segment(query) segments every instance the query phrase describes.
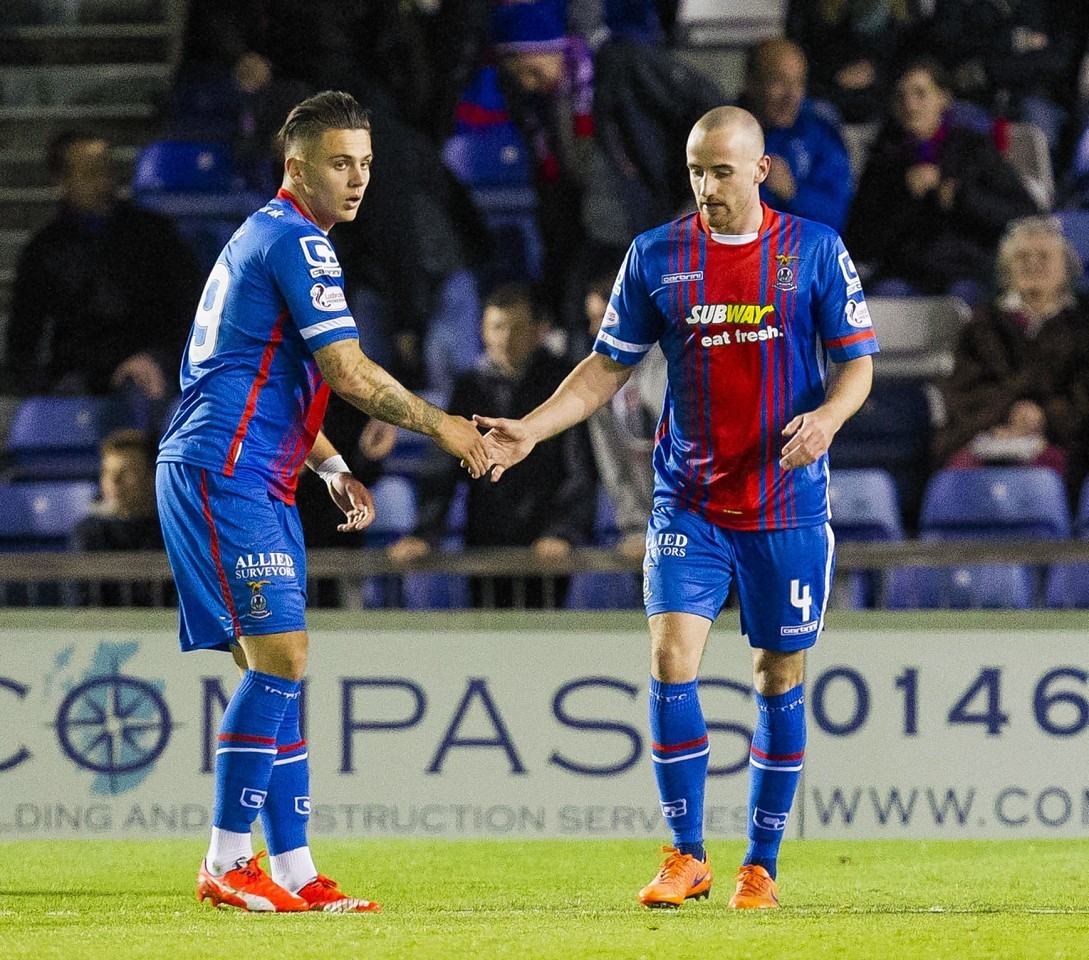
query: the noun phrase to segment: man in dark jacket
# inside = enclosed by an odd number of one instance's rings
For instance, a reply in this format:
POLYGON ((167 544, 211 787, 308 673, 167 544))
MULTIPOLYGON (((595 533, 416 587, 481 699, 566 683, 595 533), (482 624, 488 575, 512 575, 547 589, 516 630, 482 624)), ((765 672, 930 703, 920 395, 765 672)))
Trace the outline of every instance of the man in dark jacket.
MULTIPOLYGON (((595 503, 592 454, 585 428, 565 433, 538 446, 527 460, 531 468, 512 474, 513 484, 472 483, 469 487, 465 536, 466 547, 530 546, 540 560, 565 557, 574 544, 589 540, 595 503)), ((550 354, 542 345, 543 328, 527 288, 511 283, 497 289, 486 300, 481 327, 485 350, 476 368, 458 377, 448 409, 470 415, 484 411, 502 410, 504 416, 521 416, 543 402, 570 372, 570 364, 550 354)), ((414 534, 393 544, 388 550, 392 559, 407 564, 428 554, 439 541, 462 469, 453 461, 419 479, 418 521, 414 534)), ((490 577, 471 580, 472 604, 477 607, 563 607, 568 579, 559 577, 490 577)))
POLYGON ((102 394, 131 383, 152 402, 160 402, 173 391, 177 365, 200 293, 200 280, 193 256, 170 220, 117 198, 108 142, 92 135, 69 131, 58 136, 50 146, 48 165, 60 188, 61 206, 56 216, 33 237, 21 254, 15 277, 8 330, 7 356, 13 388, 27 392, 63 391, 102 394))

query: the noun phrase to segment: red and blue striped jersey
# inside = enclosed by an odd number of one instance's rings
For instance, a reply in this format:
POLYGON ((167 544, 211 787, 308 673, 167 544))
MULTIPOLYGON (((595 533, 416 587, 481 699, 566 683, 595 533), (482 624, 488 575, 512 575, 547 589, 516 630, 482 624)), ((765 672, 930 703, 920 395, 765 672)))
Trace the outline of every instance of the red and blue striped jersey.
POLYGON ((777 213, 764 205, 761 229, 751 242, 729 243, 714 239, 696 213, 641 234, 630 246, 593 349, 625 364, 634 364, 657 342, 668 360, 668 389, 657 431, 654 458, 656 501, 678 504, 723 527, 742 530, 770 530, 818 525, 829 520, 826 456, 807 467, 784 472, 778 464, 785 441, 780 431, 796 415, 814 410, 824 400, 828 359, 839 363, 879 351, 858 275, 841 239, 831 228, 796 216, 777 213))
POLYGON ((181 366, 181 401, 160 445, 159 460, 184 462, 267 485, 270 495, 292 504, 298 476, 323 421, 329 392, 312 353, 339 339, 359 337, 344 294, 342 271, 328 236, 306 216, 290 194, 281 190, 276 197, 246 220, 223 249, 204 288, 181 366))

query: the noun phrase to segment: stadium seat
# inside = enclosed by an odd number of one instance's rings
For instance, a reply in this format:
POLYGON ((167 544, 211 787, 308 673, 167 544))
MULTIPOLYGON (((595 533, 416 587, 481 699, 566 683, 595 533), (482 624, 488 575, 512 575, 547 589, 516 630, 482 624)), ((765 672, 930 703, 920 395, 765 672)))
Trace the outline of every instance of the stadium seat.
MULTIPOLYGON (((1043 467, 988 467, 963 470, 942 470, 927 485, 920 524, 920 537, 930 540, 1039 539, 1064 539, 1070 536, 1071 520, 1062 480, 1055 472, 1043 467)), ((986 608, 1024 609, 1035 605, 1037 574, 1033 568, 1016 564, 987 564, 935 569, 899 569, 891 571, 885 603, 891 610, 912 607, 986 608)))
POLYGON ((901 378, 928 379, 949 374, 953 367, 953 351, 958 333, 970 316, 970 308, 956 297, 875 297, 866 298, 882 350, 875 370, 881 378, 897 377, 901 378))
POLYGON ((498 281, 540 277, 542 249, 536 218, 536 196, 528 151, 517 130, 510 121, 475 127, 465 127, 446 142, 443 149, 444 164, 470 191, 496 241, 495 263, 492 268, 498 281))
MULTIPOLYGON (((888 471, 880 469, 845 469, 832 471, 829 488, 832 527, 838 542, 900 541, 904 538, 895 481, 888 471)), ((837 601, 852 609, 872 608, 879 594, 879 576, 876 572, 854 571, 841 579, 837 591, 841 598, 837 601)))
POLYGON ((583 571, 571 576, 564 607, 569 610, 590 609, 633 609, 642 607, 643 601, 640 585, 640 577, 635 573, 617 573, 602 571, 583 571))
POLYGON ((132 181, 133 200, 139 205, 173 218, 180 233, 192 248, 202 268, 207 270, 211 268, 223 247, 244 220, 268 200, 263 194, 237 188, 229 147, 220 143, 159 140, 148 145, 137 155, 132 181))
POLYGON ((1066 237, 1075 249, 1084 268, 1089 272, 1089 209, 1069 209, 1056 211, 1054 215, 1058 220, 1066 237))
MULTIPOLYGON (((1049 569, 1045 591, 1045 605, 1050 608, 1061 608, 1084 609, 1089 608, 1089 563, 1061 563, 1054 565, 1049 569)), ((1084 539, 1089 539, 1089 480, 1082 486, 1075 522, 1075 536, 1084 539)))
POLYGON ((930 452, 931 416, 927 383, 918 380, 878 379, 864 406, 845 424, 836 437, 829 454, 833 477, 845 468, 881 468, 891 473, 899 492, 901 514, 909 527, 913 525, 926 482, 930 452))
POLYGON ((375 521, 367 530, 367 546, 385 546, 412 532, 416 522, 416 491, 412 481, 402 476, 382 476, 370 487, 375 503, 375 521))
POLYGON ((99 471, 99 444, 110 431, 135 425, 133 412, 117 399, 91 396, 43 396, 27 397, 16 411, 4 449, 5 475, 12 480, 59 479, 96 479, 99 471))
POLYGON ((1054 172, 1046 136, 1042 130, 1029 122, 1011 122, 1008 126, 1008 145, 1006 149, 1007 160, 1016 171, 1024 186, 1041 210, 1048 211, 1054 205, 1055 193, 1054 172))
POLYGON ((39 481, 0 484, 0 550, 6 552, 21 551, 64 550, 76 523, 87 515, 98 492, 98 483, 89 481, 39 481))
POLYGON ((619 531, 613 503, 604 485, 599 483, 597 487, 597 494, 595 514, 593 528, 593 543, 598 546, 614 546, 619 538, 619 531))

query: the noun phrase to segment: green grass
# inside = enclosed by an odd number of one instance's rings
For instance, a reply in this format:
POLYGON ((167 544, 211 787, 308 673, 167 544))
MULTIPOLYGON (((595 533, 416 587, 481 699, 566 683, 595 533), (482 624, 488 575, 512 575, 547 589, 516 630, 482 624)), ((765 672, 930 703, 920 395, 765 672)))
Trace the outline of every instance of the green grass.
POLYGON ((196 903, 192 889, 202 845, 191 841, 137 842, 30 841, 0 844, 0 958, 96 960, 277 957, 442 960, 638 958, 866 958, 966 960, 1084 957, 1089 936, 1089 841, 788 842, 779 867, 783 910, 737 913, 726 909, 740 844, 718 844, 711 852, 719 877, 710 899, 672 911, 646 911, 635 902, 634 892, 654 874, 656 849, 642 841, 323 841, 315 847, 320 865, 350 893, 383 902, 381 915, 250 915, 196 903))

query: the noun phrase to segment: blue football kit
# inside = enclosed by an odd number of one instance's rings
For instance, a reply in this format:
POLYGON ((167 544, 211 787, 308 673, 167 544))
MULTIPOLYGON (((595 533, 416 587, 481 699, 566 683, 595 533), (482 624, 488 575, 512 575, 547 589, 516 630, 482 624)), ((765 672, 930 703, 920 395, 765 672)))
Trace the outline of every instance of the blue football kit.
POLYGON ((180 404, 159 446, 157 493, 167 552, 179 588, 181 648, 227 648, 238 637, 301 630, 305 627, 306 568, 301 526, 294 503, 297 477, 321 427, 329 392, 312 354, 329 343, 359 336, 345 299, 342 271, 330 241, 284 190, 245 221, 223 249, 205 285, 182 362, 180 404))

